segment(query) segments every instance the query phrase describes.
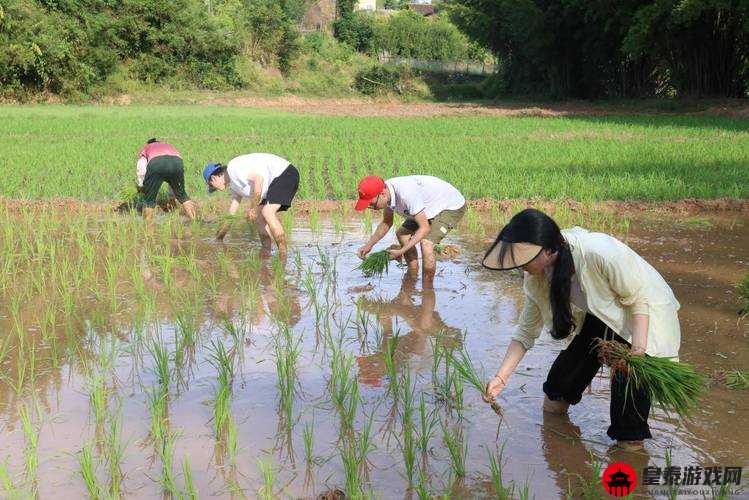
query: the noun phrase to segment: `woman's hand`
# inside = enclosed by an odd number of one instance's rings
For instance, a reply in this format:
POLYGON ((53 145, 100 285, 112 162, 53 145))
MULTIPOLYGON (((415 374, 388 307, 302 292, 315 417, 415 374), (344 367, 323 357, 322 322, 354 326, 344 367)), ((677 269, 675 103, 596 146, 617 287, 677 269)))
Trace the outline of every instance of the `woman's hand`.
POLYGON ((357 254, 360 259, 364 260, 369 252, 371 251, 372 247, 367 244, 361 247, 357 250, 357 254))
POLYGON ((496 375, 495 377, 488 382, 485 389, 485 393, 482 395, 483 399, 486 403, 494 403, 496 398, 499 394, 505 387, 506 383, 500 375, 496 375))

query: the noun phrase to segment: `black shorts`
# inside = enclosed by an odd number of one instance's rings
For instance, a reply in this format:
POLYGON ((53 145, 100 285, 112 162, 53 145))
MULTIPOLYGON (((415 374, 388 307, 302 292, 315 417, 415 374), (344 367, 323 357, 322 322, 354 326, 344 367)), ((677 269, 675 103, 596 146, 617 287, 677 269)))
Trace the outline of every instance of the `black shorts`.
POLYGON ((299 186, 300 179, 298 170, 294 166, 290 164, 279 176, 272 181, 268 188, 266 196, 259 205, 272 204, 276 204, 280 205, 279 211, 286 211, 290 206, 299 186))

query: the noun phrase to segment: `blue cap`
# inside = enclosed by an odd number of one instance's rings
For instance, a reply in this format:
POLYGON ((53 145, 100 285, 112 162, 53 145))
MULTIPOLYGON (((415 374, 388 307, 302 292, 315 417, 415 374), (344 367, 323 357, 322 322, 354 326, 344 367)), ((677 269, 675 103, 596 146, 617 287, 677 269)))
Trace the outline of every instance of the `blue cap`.
POLYGON ((219 163, 208 163, 204 168, 203 172, 203 176, 205 181, 208 185, 208 193, 215 191, 215 188, 212 188, 209 183, 210 177, 215 174, 216 171, 220 169, 222 165, 219 163))

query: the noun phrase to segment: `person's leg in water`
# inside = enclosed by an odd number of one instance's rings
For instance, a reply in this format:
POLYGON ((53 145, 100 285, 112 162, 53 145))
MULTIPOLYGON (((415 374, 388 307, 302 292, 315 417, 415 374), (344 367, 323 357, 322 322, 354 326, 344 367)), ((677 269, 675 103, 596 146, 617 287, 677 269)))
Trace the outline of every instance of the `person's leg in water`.
MULTIPOLYGON (((591 314, 587 314, 580 332, 573 339, 567 348, 559 353, 550 370, 543 388, 545 394, 544 411, 551 413, 566 413, 569 406, 576 404, 581 400, 583 393, 600 369, 601 365, 595 345, 597 339, 612 338, 619 342, 629 345, 626 341, 613 332, 598 318, 591 314)), ((617 440, 619 446, 624 449, 642 449, 644 439, 652 437, 647 422, 650 406, 650 401, 644 388, 634 391, 631 397, 625 398, 627 376, 617 372, 611 382, 610 423, 607 433, 611 438, 617 440)))
POLYGON ((169 157, 169 165, 167 175, 165 179, 177 201, 180 203, 182 212, 191 220, 195 220, 197 205, 195 201, 190 199, 185 190, 184 172, 183 161, 179 158, 173 157, 169 157))
POLYGON ((148 223, 152 223, 155 210, 157 197, 161 186, 165 179, 164 166, 158 157, 150 161, 147 168, 143 183, 143 201, 142 214, 144 218, 148 223))
POLYGON ((546 381, 543 386, 545 397, 543 407, 545 412, 559 414, 566 413, 570 405, 576 405, 581 399, 583 393, 601 367, 594 345, 595 338, 602 337, 607 327, 595 316, 587 314, 580 332, 575 336, 567 347, 559 353, 548 373, 546 381))
MULTIPOLYGON (((403 255, 408 267, 407 275, 411 278, 417 278, 419 266, 418 259, 418 253, 416 248, 412 248, 403 255)), ((406 245, 412 236, 413 232, 401 226, 396 232, 396 236, 401 246, 402 247, 406 245)))
POLYGON ((287 252, 286 236, 282 225, 277 215, 282 205, 266 203, 265 205, 262 205, 257 220, 258 233, 264 246, 270 246, 270 238, 272 237, 278 248, 280 258, 285 259, 287 252))
POLYGON ((421 244, 422 264, 422 290, 432 290, 436 271, 436 260, 434 248, 434 243, 428 239, 421 239, 420 246, 421 244))

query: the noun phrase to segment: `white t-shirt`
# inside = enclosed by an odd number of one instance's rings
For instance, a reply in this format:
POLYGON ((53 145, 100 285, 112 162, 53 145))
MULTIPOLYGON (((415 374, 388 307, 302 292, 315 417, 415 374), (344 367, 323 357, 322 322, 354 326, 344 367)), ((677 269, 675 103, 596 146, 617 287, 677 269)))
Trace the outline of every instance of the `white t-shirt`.
POLYGON ((259 175, 263 178, 262 187, 261 199, 266 199, 268 188, 272 181, 283 173, 290 164, 287 160, 276 155, 265 153, 254 153, 236 157, 229 161, 227 165, 227 171, 230 181, 230 188, 232 192, 238 196, 245 197, 252 197, 253 184, 247 180, 250 175, 259 175))
POLYGON ((447 182, 436 177, 424 175, 413 175, 388 179, 385 183, 389 190, 391 198, 389 206, 396 213, 407 218, 412 218, 423 210, 427 219, 431 219, 444 210, 455 210, 460 208, 465 204, 465 200, 461 193, 453 186, 447 182))

